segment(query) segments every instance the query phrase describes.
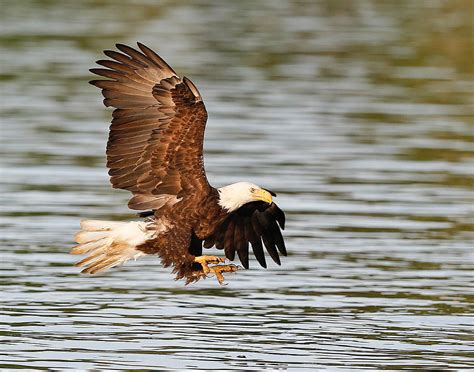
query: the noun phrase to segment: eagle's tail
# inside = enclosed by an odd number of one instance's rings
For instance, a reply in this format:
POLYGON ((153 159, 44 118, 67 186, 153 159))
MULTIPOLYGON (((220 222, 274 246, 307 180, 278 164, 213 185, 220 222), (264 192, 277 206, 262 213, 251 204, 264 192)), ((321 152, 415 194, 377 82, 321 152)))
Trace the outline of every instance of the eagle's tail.
POLYGON ((78 255, 85 254, 85 258, 75 264, 77 267, 84 267, 81 273, 95 274, 119 265, 131 259, 136 259, 141 256, 145 255, 145 253, 135 248, 143 243, 151 237, 147 229, 147 222, 121 222, 90 220, 81 220, 81 227, 82 230, 75 235, 75 241, 79 244, 72 248, 70 253, 78 255))

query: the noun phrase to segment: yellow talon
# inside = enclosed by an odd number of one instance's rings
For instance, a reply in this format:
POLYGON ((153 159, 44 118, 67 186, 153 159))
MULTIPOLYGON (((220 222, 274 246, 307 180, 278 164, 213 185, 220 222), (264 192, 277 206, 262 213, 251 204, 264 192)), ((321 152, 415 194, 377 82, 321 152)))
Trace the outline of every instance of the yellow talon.
POLYGON ((211 270, 211 269, 208 264, 217 264, 225 262, 225 259, 220 257, 214 256, 199 256, 194 258, 194 262, 200 263, 202 267, 205 274, 208 274, 211 270))
POLYGON ((234 272, 240 269, 240 267, 232 264, 222 265, 218 265, 225 262, 225 258, 214 256, 199 256, 194 258, 194 262, 198 263, 202 266, 202 270, 205 276, 210 273, 214 273, 220 285, 222 285, 224 281, 223 272, 234 272), (215 266, 209 266, 210 264, 215 266))
POLYGON ((222 285, 224 281, 224 277, 222 273, 225 272, 234 272, 240 269, 239 266, 233 265, 234 264, 231 264, 227 265, 220 265, 209 267, 210 271, 214 273, 220 285, 222 285))

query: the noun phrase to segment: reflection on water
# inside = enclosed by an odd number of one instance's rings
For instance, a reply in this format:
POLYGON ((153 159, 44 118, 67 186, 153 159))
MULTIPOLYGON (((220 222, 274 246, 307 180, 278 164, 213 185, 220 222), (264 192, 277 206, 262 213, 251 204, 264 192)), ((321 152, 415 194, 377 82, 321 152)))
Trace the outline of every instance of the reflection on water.
POLYGON ((159 6, 153 1, 3 1, 1 69, 2 107, 2 274, 1 368, 25 367, 95 369, 156 368, 247 369, 342 368, 441 369, 471 366, 472 319, 469 315, 472 298, 472 178, 473 139, 472 114, 471 2, 348 1, 276 2, 166 2, 159 6), (176 70, 190 77, 200 88, 210 114, 206 136, 206 165, 211 183, 221 185, 248 179, 278 192, 278 203, 288 212, 287 244, 291 253, 281 267, 257 268, 229 277, 228 286, 219 289, 213 279, 185 288, 151 258, 138 261, 100 277, 79 277, 67 252, 80 217, 129 220, 125 192, 110 189, 104 165, 104 150, 110 113, 102 109, 98 92, 86 83, 94 60, 101 58, 99 51, 118 42, 132 43, 139 40, 159 51, 176 70))

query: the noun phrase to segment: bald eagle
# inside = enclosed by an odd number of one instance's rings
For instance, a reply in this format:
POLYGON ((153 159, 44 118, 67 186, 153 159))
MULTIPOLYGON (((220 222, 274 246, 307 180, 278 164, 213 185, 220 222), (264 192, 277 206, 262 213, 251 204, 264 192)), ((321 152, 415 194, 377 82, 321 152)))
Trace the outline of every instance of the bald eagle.
POLYGON ((220 284, 224 281, 223 273, 236 271, 240 266, 227 264, 224 257, 203 255, 203 247, 223 249, 227 260, 234 261, 236 252, 243 267, 249 269, 249 243, 260 266, 267 268, 263 245, 273 261, 280 265, 279 254, 287 256, 285 245, 280 229, 284 229, 285 215, 272 200, 273 192, 248 182, 240 182, 219 188, 212 187, 207 180, 203 160, 203 142, 207 113, 201 96, 195 85, 186 77, 181 77, 160 57, 145 45, 138 43, 139 50, 120 44, 116 45, 120 52, 109 50, 103 51, 110 59, 96 61, 104 68, 92 68, 91 72, 108 80, 91 80, 91 84, 101 89, 106 107, 114 107, 106 153, 111 185, 115 188, 129 190, 133 195, 128 204, 129 208, 140 212, 141 221, 120 222, 89 220, 81 220, 81 231, 75 235, 76 246, 72 248, 71 254, 87 255, 75 265, 84 268, 82 272, 91 274, 98 273, 144 255, 158 255, 164 267, 172 266, 177 279, 186 279, 186 284, 197 281, 214 272, 220 284))

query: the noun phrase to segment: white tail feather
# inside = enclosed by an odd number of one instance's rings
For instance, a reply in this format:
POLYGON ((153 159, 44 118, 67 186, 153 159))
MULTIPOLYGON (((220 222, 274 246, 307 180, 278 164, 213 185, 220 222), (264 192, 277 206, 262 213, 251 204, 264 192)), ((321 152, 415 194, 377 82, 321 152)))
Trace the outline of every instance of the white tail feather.
POLYGON ((122 227, 126 224, 128 224, 128 222, 107 221, 101 220, 81 220, 80 225, 82 230, 85 231, 95 231, 110 230, 116 228, 122 227))
POLYGON ((72 248, 71 254, 86 254, 87 256, 75 265, 84 268, 82 272, 92 274, 102 272, 108 269, 121 264, 131 259, 135 259, 142 256, 146 253, 135 249, 153 236, 146 228, 148 223, 144 222, 121 222, 90 220, 84 220, 80 222, 82 230, 75 235, 75 239, 78 245, 72 248))

